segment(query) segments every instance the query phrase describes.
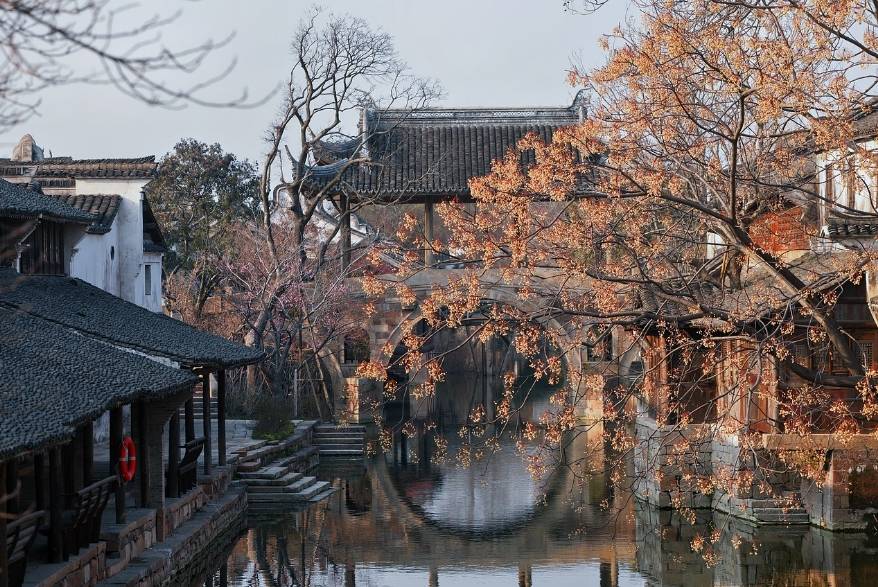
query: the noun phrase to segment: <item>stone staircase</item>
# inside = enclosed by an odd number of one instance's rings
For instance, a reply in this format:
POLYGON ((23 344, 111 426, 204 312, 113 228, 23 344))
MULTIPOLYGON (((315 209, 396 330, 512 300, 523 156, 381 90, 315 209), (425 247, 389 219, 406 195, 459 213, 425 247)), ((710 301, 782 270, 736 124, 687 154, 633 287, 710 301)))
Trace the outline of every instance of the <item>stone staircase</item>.
POLYGON ((316 424, 313 430, 312 442, 318 449, 321 459, 327 458, 362 459, 365 453, 365 425, 339 425, 326 423, 316 424))
MULTIPOLYGON (((193 396, 194 404, 194 413, 196 421, 200 421, 203 413, 203 397, 200 385, 195 388, 193 396)), ((218 415, 218 399, 212 395, 210 399, 211 420, 216 422, 218 415)), ((182 422, 185 417, 185 407, 181 406, 179 410, 179 416, 182 422)))
POLYGON ((788 525, 809 524, 810 520, 807 512, 803 507, 792 508, 788 507, 789 503, 783 500, 775 499, 754 499, 752 502, 752 508, 751 513, 756 522, 760 524, 784 524, 788 525))
POLYGON ((298 470, 303 464, 312 460, 307 456, 299 453, 308 452, 316 456, 316 448, 309 447, 289 457, 283 458, 266 466, 249 472, 245 462, 238 468, 238 475, 247 490, 248 509, 251 513, 274 512, 284 508, 298 509, 319 502, 333 494, 336 490, 326 481, 320 481, 314 476, 307 474, 313 466, 306 468, 305 473, 298 470))

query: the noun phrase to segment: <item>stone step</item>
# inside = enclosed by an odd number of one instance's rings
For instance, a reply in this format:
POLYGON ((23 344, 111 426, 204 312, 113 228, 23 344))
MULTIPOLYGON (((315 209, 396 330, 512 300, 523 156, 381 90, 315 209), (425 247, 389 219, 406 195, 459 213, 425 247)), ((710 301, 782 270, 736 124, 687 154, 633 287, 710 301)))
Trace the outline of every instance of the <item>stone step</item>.
POLYGON ((342 454, 359 455, 364 454, 363 446, 353 446, 345 444, 336 444, 334 445, 328 445, 324 447, 320 447, 320 456, 331 456, 337 454, 342 454))
POLYGON ((254 472, 246 472, 239 475, 242 479, 269 479, 277 479, 290 472, 287 467, 269 466, 254 472))
POLYGON ((240 463, 237 468, 237 471, 239 474, 244 473, 250 473, 257 472, 261 467, 260 461, 256 460, 251 460, 240 463))
POLYGON ((331 487, 318 494, 308 500, 309 503, 318 503, 326 499, 332 495, 337 492, 337 488, 331 487))
POLYGON ((297 481, 283 488, 284 492, 291 493, 297 493, 305 490, 314 484, 318 479, 314 476, 303 476, 297 481))
POLYGON ((313 432, 316 434, 329 432, 330 433, 335 433, 339 432, 350 433, 365 434, 366 430, 365 426, 361 425, 342 426, 322 425, 318 425, 313 428, 313 432))
POLYGON ((315 443, 320 445, 328 443, 346 443, 355 444, 364 442, 364 437, 355 435, 350 436, 346 435, 327 435, 325 436, 315 436, 313 440, 315 443))
POLYGON ((810 519, 806 511, 801 509, 787 510, 780 508, 753 508, 752 516, 762 523, 802 524, 810 524, 810 519))
POLYGON ((290 472, 285 475, 275 479, 245 479, 244 483, 248 490, 257 488, 270 487, 275 488, 279 486, 288 486, 300 480, 304 476, 303 473, 295 472, 290 472))
POLYGON ((248 493, 248 502, 253 503, 270 505, 271 504, 281 504, 300 503, 307 500, 298 493, 274 492, 272 493, 248 493))
POLYGON ((325 481, 318 481, 313 483, 304 489, 298 492, 293 494, 298 496, 302 501, 307 501, 326 490, 329 486, 329 482, 325 481))

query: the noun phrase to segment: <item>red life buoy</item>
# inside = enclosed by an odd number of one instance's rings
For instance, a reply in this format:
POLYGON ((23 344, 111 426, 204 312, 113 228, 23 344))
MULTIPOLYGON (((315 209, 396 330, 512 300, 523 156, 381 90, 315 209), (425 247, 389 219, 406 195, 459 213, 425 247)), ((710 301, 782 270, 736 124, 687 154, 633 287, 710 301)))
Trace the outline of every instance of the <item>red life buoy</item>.
POLYGON ((119 471, 120 475, 125 482, 131 481, 135 474, 137 465, 136 462, 136 447, 133 439, 129 436, 125 436, 122 441, 119 460, 119 471))

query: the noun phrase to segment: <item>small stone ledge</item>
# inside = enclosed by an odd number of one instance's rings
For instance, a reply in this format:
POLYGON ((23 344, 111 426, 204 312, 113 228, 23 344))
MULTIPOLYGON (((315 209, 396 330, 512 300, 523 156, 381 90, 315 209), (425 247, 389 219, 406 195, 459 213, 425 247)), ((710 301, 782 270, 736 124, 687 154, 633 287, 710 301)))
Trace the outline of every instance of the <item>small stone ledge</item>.
POLYGON ((246 507, 246 495, 241 489, 231 488, 226 494, 208 503, 188 521, 183 524, 163 542, 146 551, 130 563, 123 571, 100 584, 108 586, 141 587, 152 587, 190 584, 192 579, 205 572, 201 561, 212 560, 211 549, 222 549, 240 533, 244 526, 246 507))
POLYGON ((76 587, 94 584, 104 578, 106 553, 106 542, 97 542, 79 550, 77 554, 66 561, 60 563, 46 564, 35 566, 26 573, 22 587, 76 587))

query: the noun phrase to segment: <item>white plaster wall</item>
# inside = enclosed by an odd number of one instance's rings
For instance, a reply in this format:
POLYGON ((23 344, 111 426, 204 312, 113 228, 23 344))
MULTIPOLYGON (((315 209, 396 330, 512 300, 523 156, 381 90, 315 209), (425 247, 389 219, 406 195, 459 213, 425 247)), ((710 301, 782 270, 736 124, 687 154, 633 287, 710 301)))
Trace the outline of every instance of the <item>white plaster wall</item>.
MULTIPOLYGON (((878 173, 859 157, 854 163, 857 176, 855 199, 855 209, 873 214, 878 212, 878 173)), ((822 197, 827 198, 826 183, 826 166, 830 163, 834 164, 833 173, 833 194, 836 202, 847 203, 847 181, 844 170, 838 162, 842 154, 836 151, 821 154, 816 158, 819 171, 819 189, 822 197)), ((873 152, 878 150, 878 141, 870 140, 860 144, 861 148, 873 152)))
MULTIPOLYGON (((162 309, 161 264, 161 255, 156 253, 143 253, 143 216, 142 207, 143 195, 142 190, 149 180, 143 179, 129 180, 108 178, 110 179, 77 179, 76 190, 78 194, 117 194, 121 196, 120 206, 111 232, 114 236, 116 274, 114 278, 118 280, 118 285, 114 290, 106 289, 126 300, 157 312, 162 309), (153 292, 147 297, 144 286, 144 263, 151 263, 155 265, 152 269, 153 292)), ((111 245, 108 240, 104 244, 104 249, 108 252, 111 245)), ((100 272, 102 268, 94 267, 89 271, 95 273, 100 272)))
POLYGON ((84 234, 73 246, 68 275, 79 278, 114 295, 120 296, 118 231, 114 224, 110 232, 103 234, 84 234))
POLYGON ((162 255, 159 253, 143 253, 143 265, 151 265, 151 291, 147 292, 145 288, 146 284, 145 280, 145 276, 141 278, 141 283, 139 284, 141 300, 136 303, 155 312, 162 312, 163 291, 162 286, 162 255))

